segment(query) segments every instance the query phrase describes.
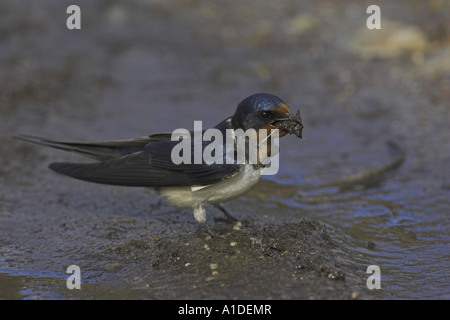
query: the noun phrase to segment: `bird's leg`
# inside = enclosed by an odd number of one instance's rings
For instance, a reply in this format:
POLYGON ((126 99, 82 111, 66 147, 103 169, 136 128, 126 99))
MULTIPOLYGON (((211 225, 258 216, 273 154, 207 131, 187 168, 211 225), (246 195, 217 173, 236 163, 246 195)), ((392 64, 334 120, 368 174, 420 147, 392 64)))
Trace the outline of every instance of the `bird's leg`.
POLYGON ((222 205, 218 204, 214 206, 224 213, 224 214, 228 222, 233 223, 238 222, 236 221, 240 221, 239 220, 231 215, 222 205))
POLYGON ((194 207, 194 218, 200 223, 204 226, 208 233, 211 237, 215 237, 215 234, 210 227, 206 222, 206 212, 204 204, 200 203, 194 207))
POLYGON ((211 237, 216 237, 216 235, 212 230, 209 225, 205 222, 201 222, 201 223, 204 227, 208 233, 211 237))

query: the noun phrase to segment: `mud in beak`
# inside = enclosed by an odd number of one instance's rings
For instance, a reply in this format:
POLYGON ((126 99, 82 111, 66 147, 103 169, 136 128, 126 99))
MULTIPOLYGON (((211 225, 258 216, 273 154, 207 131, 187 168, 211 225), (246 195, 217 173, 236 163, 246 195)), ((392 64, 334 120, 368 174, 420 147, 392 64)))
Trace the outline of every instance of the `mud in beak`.
POLYGON ((283 132, 285 132, 288 134, 293 134, 297 136, 301 139, 302 137, 302 133, 303 127, 302 120, 300 115, 300 111, 298 110, 295 116, 290 115, 289 117, 275 120, 277 121, 272 122, 271 127, 276 128, 283 132))

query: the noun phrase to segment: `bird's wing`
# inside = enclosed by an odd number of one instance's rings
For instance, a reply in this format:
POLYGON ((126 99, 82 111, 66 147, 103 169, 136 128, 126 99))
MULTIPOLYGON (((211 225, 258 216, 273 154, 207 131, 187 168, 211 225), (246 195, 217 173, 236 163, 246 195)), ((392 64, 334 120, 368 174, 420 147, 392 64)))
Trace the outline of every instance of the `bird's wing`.
POLYGON ((146 187, 183 186, 203 186, 222 181, 238 173, 241 169, 243 165, 214 163, 210 164, 203 163, 199 164, 186 164, 182 163, 177 165, 172 161, 171 156, 172 149, 179 141, 162 140, 150 143, 145 146, 144 150, 122 156, 98 163, 86 164, 64 163, 52 163, 49 167, 59 173, 83 180, 105 184, 146 187))

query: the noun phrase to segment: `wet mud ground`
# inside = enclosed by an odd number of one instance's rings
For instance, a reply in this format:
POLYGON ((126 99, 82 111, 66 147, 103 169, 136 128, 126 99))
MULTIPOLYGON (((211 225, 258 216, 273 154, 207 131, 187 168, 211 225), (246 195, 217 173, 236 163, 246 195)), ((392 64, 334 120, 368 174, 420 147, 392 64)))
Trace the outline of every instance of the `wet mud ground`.
POLYGON ((4 1, 0 5, 0 133, 2 141, 0 152, 0 299, 449 299, 449 294, 450 128, 450 7, 447 1, 380 1, 382 30, 367 30, 367 4, 363 1, 194 1, 80 1, 82 30, 67 30, 66 25, 68 1, 4 1), (223 205, 242 221, 241 228, 233 228, 215 208, 208 209, 208 222, 219 236, 213 239, 196 223, 190 210, 174 208, 160 202, 153 190, 97 185, 60 176, 45 168, 52 161, 84 161, 76 155, 40 147, 10 138, 17 133, 71 141, 103 141, 130 138, 182 128, 192 129, 194 120, 204 120, 204 126, 214 125, 234 112, 238 102, 255 92, 271 92, 284 99, 294 112, 300 107, 304 126, 303 141, 291 136, 281 139, 280 173, 266 178, 245 196, 223 205), (66 268, 75 264, 81 269, 81 290, 68 290, 66 268), (367 266, 378 265, 381 271, 381 289, 367 289, 367 266))

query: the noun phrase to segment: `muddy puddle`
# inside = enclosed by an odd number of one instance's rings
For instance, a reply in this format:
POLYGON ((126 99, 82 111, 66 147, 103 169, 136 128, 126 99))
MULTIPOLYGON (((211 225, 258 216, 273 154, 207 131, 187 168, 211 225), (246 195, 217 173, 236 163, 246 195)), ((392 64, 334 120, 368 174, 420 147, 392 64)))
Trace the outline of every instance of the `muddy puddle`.
POLYGON ((1 2, 0 45, 0 132, 2 143, 0 150, 0 299, 448 299, 450 292, 449 271, 450 153, 450 78, 449 5, 444 1, 380 1, 382 30, 367 30, 367 5, 358 1, 273 1, 241 3, 224 1, 130 1, 78 1, 82 15, 81 30, 66 29, 66 9, 71 3, 64 1, 6 1, 1 2), (243 222, 239 229, 220 219, 223 214, 211 207, 207 220, 219 237, 212 238, 196 223, 190 210, 174 208, 160 202, 155 192, 145 189, 96 185, 59 176, 46 168, 51 161, 83 161, 77 156, 11 139, 13 134, 28 134, 69 141, 101 141, 131 138, 182 128, 192 129, 194 120, 203 120, 205 125, 214 125, 233 113, 238 102, 255 92, 271 92, 281 97, 294 110, 300 108, 304 127, 302 140, 290 135, 281 140, 280 170, 276 176, 268 176, 247 195, 223 205, 243 222), (68 266, 80 266, 81 290, 67 288, 68 266), (381 289, 368 289, 368 266, 379 266, 381 289))

